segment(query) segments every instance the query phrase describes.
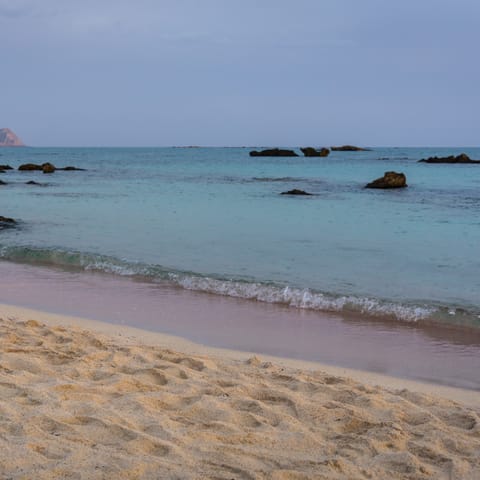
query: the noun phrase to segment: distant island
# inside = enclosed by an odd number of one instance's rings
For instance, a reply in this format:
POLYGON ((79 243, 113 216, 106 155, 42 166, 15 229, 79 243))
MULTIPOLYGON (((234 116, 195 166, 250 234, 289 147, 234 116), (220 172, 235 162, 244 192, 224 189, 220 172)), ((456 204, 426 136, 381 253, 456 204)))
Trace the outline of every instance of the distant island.
POLYGON ((18 147, 25 146, 21 140, 13 131, 8 128, 4 128, 0 129, 0 147, 18 147))

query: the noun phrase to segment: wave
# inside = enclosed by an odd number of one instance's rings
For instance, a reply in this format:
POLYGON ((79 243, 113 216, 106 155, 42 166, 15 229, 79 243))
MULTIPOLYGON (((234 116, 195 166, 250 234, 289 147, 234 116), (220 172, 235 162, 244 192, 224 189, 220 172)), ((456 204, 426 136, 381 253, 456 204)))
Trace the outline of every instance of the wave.
POLYGON ((351 295, 339 295, 270 282, 262 282, 216 275, 206 275, 198 273, 171 269, 162 266, 130 261, 110 256, 57 249, 16 246, 0 246, 0 259, 18 263, 61 268, 67 270, 91 271, 130 277, 156 283, 165 283, 189 290, 288 306, 293 308, 350 314, 409 322, 433 321, 480 327, 480 316, 478 312, 442 305, 403 303, 374 298, 351 295))

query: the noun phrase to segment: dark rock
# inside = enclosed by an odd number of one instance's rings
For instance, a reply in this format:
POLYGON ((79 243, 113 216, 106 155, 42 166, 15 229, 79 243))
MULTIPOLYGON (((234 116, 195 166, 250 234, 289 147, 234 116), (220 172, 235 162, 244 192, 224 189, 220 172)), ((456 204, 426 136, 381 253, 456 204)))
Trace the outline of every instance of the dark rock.
POLYGON ((248 154, 253 157, 259 156, 268 157, 296 157, 299 155, 292 150, 282 149, 274 148, 276 149, 268 149, 260 151, 252 151, 248 154))
POLYGON ((24 184, 28 185, 45 186, 46 184, 41 183, 34 181, 31 181, 33 180, 27 182, 24 184))
POLYGON ((3 185, 7 185, 8 183, 1 180, 0 181, 0 186, 3 185))
POLYGON ((54 173, 56 169, 54 165, 50 163, 47 162, 47 163, 42 164, 42 170, 44 174, 49 174, 54 173))
POLYGON ((310 193, 306 192, 302 190, 296 189, 292 189, 294 190, 284 191, 286 192, 281 192, 282 195, 313 195, 310 193))
POLYGON ((370 151, 370 149, 363 148, 355 146, 349 145, 346 145, 342 146, 335 146, 331 147, 331 150, 334 151, 370 151))
POLYGON ((431 157, 424 159, 419 160, 419 162, 429 163, 448 164, 480 164, 480 160, 472 160, 469 156, 464 153, 457 156, 439 157, 431 157))
POLYGON ((328 148, 314 149, 316 148, 310 147, 304 147, 306 148, 301 148, 301 150, 305 157, 325 157, 329 155, 330 151, 328 148))
POLYGON ((13 168, 9 165, 0 165, 0 170, 12 170, 13 168))
POLYGON ((16 225, 16 221, 14 219, 6 217, 0 216, 0 230, 4 228, 14 227, 16 225))
POLYGON ((70 171, 83 171, 86 169, 79 168, 74 166, 70 166, 58 168, 48 162, 41 165, 29 163, 21 165, 18 169, 20 171, 44 171, 44 173, 52 173, 57 170, 70 171))
POLYGON ((391 171, 392 172, 385 172, 384 176, 373 181, 367 184, 365 188, 376 188, 380 189, 401 188, 407 187, 406 181, 406 177, 403 173, 399 173, 391 171))
POLYGON ((87 169, 80 168, 73 166, 68 166, 66 167, 60 168, 56 168, 56 170, 71 171, 84 171, 87 169))
POLYGON ((18 170, 21 171, 40 171, 43 169, 42 165, 35 164, 31 163, 26 163, 28 164, 23 164, 18 167, 18 170))

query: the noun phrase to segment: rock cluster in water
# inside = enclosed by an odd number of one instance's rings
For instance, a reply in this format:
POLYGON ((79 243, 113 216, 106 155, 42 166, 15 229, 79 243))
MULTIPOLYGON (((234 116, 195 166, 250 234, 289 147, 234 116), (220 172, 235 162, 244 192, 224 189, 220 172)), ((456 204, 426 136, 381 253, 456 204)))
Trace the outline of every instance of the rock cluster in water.
POLYGON ((62 167, 55 167, 52 163, 48 162, 40 165, 38 164, 29 163, 20 165, 18 168, 19 171, 42 171, 46 174, 53 173, 58 170, 69 171, 82 171, 86 169, 84 169, 72 166, 62 167))
MULTIPOLYGON (((299 156, 294 150, 286 149, 272 148, 274 149, 267 149, 259 151, 250 151, 249 155, 253 157, 295 157, 299 156)), ((300 148, 305 157, 327 157, 330 153, 330 149, 324 147, 319 149, 311 147, 300 148)), ((346 146, 332 147, 331 148, 332 151, 368 151, 369 149, 348 145, 344 145, 346 146)))
MULTIPOLYGON (((46 174, 49 174, 59 170, 69 171, 84 170, 84 169, 72 166, 62 167, 61 168, 55 167, 52 163, 48 162, 40 165, 39 164, 29 163, 23 164, 18 167, 18 171, 41 171, 46 174)), ((10 227, 14 227, 17 223, 15 220, 9 217, 5 217, 0 215, 0 230, 10 227)), ((7 164, 0 164, 0 173, 6 173, 7 170, 13 170, 13 167, 7 164)), ((46 183, 41 183, 31 180, 24 183, 27 185, 42 186, 46 186, 46 183)), ((0 182, 0 186, 3 186, 9 184, 1 179, 0 182)))
POLYGON ((430 163, 447 164, 480 164, 480 160, 472 160, 469 156, 464 153, 456 156, 451 155, 446 157, 430 157, 426 159, 422 159, 418 162, 430 163))
POLYGON ((384 176, 377 179, 367 184, 365 188, 387 189, 396 188, 402 188, 407 187, 405 174, 391 171, 389 172, 385 172, 384 176))

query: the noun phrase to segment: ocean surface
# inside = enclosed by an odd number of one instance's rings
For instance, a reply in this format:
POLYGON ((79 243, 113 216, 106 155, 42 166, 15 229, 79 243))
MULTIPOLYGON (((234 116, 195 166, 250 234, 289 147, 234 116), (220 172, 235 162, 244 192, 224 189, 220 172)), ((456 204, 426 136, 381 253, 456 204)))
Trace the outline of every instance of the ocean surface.
POLYGON ((480 165, 438 165, 417 163, 421 157, 465 153, 480 160, 480 148, 377 148, 364 152, 332 152, 328 158, 278 158, 248 157, 249 148, 1 148, 0 162, 16 168, 21 164, 50 162, 59 167, 74 165, 87 170, 54 173, 7 171, 0 179, 9 184, 0 186, 0 215, 17 218, 19 227, 0 230, 0 260, 72 270, 96 271, 138 278, 145 282, 172 284, 187 289, 287 305, 298 308, 356 314, 408 322, 439 322, 480 327, 480 165), (388 170, 405 172, 409 188, 397 190, 371 190, 362 187, 388 170), (315 194, 307 197, 293 197, 279 194, 295 187, 315 194), (39 186, 25 184, 29 179, 46 184, 39 186))

